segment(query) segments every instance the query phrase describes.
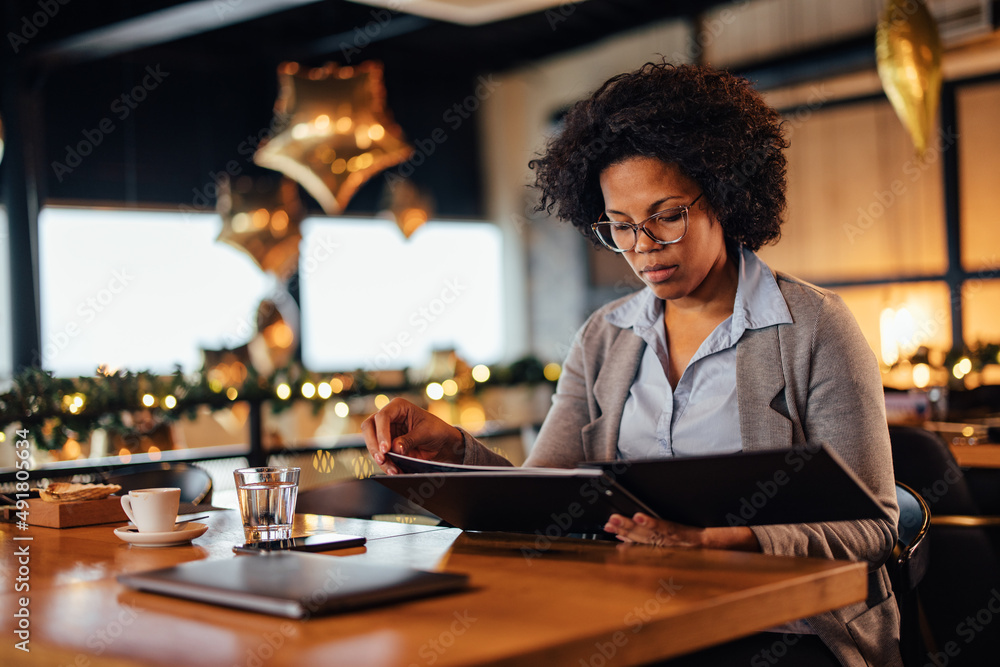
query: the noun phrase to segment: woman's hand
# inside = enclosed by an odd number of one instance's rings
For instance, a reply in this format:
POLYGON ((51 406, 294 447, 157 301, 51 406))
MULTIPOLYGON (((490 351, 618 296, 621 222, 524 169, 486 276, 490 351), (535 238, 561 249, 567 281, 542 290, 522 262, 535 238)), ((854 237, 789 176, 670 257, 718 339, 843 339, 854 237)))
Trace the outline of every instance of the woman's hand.
POLYGON ((711 528, 698 528, 651 517, 643 513, 636 513, 631 519, 618 514, 611 515, 604 529, 608 532, 615 534, 618 539, 627 543, 635 543, 648 544, 659 547, 684 548, 705 548, 738 550, 760 552, 760 545, 755 535, 749 528, 740 526, 711 528))
POLYGON ((361 429, 368 450, 375 461, 389 474, 397 474, 401 472, 385 456, 386 452, 391 451, 416 458, 446 462, 461 463, 464 456, 464 438, 459 430, 410 402, 397 397, 376 413, 362 422, 361 429))

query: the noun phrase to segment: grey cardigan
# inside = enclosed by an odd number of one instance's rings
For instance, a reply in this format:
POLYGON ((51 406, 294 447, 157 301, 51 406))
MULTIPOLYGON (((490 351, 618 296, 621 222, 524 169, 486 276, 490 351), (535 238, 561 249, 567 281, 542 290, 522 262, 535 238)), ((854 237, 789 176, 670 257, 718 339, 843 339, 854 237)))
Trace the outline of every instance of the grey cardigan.
MULTIPOLYGON (((794 322, 746 332, 737 345, 737 391, 743 451, 781 448, 808 441, 825 441, 850 466, 892 517, 891 521, 874 520, 752 527, 764 553, 862 561, 870 563, 868 600, 808 619, 808 623, 846 667, 894 667, 902 665, 898 646, 899 616, 884 564, 896 540, 898 512, 881 380, 873 353, 848 309, 836 294, 777 272, 777 282, 794 322)), ((603 316, 635 295, 629 295, 604 306, 591 316, 577 334, 563 368, 550 409, 525 466, 573 467, 583 460, 614 460, 622 411, 646 343, 631 331, 609 324, 603 316)), ((465 463, 476 465, 510 465, 505 461, 466 433, 465 463)))

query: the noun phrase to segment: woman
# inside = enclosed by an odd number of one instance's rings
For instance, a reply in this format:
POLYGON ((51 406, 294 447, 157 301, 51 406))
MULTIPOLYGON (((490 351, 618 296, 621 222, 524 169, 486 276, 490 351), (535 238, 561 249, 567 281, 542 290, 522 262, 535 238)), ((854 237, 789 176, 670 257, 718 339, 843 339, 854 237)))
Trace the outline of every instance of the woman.
MULTIPOLYGON (((568 113, 563 130, 533 164, 542 207, 574 225, 593 241, 622 255, 646 288, 599 308, 580 329, 567 357, 552 405, 525 466, 575 467, 580 461, 754 451, 813 441, 827 442, 867 485, 893 520, 697 529, 643 515, 611 517, 605 529, 623 541, 674 547, 733 549, 788 555, 869 561, 869 600, 778 629, 794 633, 784 665, 798 664, 790 656, 798 650, 802 664, 899 665, 897 610, 883 563, 895 542, 897 509, 881 382, 874 356, 851 315, 837 295, 769 269, 753 252, 778 237, 785 204, 785 160, 780 118, 743 79, 708 68, 649 63, 636 71, 614 77, 568 113)), ((494 465, 508 463, 467 434, 398 398, 361 425, 370 452, 387 473, 399 472, 383 456, 389 450, 432 460, 494 465)), ((756 647, 772 645, 776 635, 766 633, 701 656, 703 664, 754 658, 756 647)))

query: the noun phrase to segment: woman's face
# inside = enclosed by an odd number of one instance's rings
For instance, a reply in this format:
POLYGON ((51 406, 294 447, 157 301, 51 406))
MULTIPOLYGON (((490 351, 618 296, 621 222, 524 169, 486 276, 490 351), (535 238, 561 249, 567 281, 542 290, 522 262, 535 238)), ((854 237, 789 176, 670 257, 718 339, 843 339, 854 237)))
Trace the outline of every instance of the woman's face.
MULTIPOLYGON (((661 299, 676 300, 691 297, 710 300, 712 295, 700 295, 699 290, 712 269, 724 267, 727 257, 725 241, 721 225, 717 221, 703 197, 690 209, 688 231, 679 242, 669 245, 659 245, 642 232, 638 233, 635 247, 623 254, 637 276, 661 299)), ((633 157, 607 167, 599 174, 607 218, 637 224, 655 213, 673 207, 691 204, 702 192, 697 183, 684 175, 676 165, 647 157, 633 157)))

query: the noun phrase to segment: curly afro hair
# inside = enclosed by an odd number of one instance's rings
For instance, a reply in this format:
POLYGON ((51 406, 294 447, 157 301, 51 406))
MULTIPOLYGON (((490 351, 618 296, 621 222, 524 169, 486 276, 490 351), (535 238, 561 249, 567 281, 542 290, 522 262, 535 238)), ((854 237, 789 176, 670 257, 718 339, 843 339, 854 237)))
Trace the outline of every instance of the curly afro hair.
POLYGON ((778 239, 785 205, 786 163, 781 118, 744 79, 723 71, 700 66, 649 62, 637 70, 612 77, 589 98, 575 104, 567 114, 561 131, 547 146, 543 154, 528 165, 536 172, 535 187, 541 192, 537 211, 546 211, 574 225, 596 245, 600 245, 589 225, 597 221, 605 206, 599 182, 600 173, 609 166, 633 157, 650 157, 678 165, 681 171, 700 185, 728 240, 753 250, 778 239))

